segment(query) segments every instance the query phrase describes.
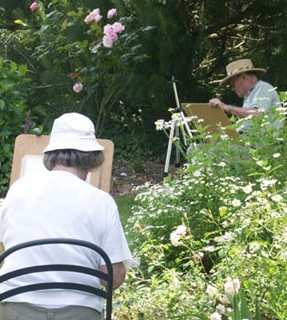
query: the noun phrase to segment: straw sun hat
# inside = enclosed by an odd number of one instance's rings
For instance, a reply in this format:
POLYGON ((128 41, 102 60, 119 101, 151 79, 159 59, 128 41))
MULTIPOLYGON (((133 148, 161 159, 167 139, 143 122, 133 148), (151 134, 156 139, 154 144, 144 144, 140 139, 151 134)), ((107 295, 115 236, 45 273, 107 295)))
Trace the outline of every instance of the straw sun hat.
POLYGON ((82 151, 86 152, 95 151, 100 151, 105 148, 99 144, 96 139, 94 126, 91 120, 85 116, 78 113, 66 113, 61 116, 54 121, 52 129, 48 146, 44 149, 43 153, 50 151, 58 150, 63 149, 73 149, 82 151))
POLYGON ((242 60, 237 60, 233 62, 232 62, 226 66, 226 70, 227 76, 219 81, 223 84, 227 81, 236 76, 242 73, 249 72, 261 72, 266 73, 266 69, 260 68, 255 68, 253 65, 252 61, 249 59, 240 59, 242 60))

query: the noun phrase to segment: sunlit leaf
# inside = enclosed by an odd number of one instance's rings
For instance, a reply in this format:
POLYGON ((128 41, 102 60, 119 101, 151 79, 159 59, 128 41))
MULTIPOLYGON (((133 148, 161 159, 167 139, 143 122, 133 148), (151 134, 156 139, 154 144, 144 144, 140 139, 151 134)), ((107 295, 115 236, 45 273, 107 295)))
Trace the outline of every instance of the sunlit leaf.
POLYGON ((24 26, 27 26, 27 24, 21 20, 19 19, 15 20, 14 19, 14 23, 24 26))

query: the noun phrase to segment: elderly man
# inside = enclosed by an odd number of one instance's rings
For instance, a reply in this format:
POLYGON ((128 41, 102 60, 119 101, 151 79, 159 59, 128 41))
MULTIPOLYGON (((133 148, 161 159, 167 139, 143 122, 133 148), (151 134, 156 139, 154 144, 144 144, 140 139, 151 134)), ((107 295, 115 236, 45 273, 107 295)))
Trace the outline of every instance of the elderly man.
MULTIPOLYGON (((42 174, 28 176, 20 178, 11 187, 4 201, 0 216, 0 240, 6 249, 19 243, 35 239, 50 238, 72 238, 89 241, 101 247, 108 255, 113 265, 114 275, 114 289, 120 286, 125 278, 127 263, 131 261, 132 257, 124 234, 116 204, 110 195, 96 188, 85 181, 90 170, 99 167, 103 160, 103 148, 96 139, 93 124, 89 118, 77 113, 66 113, 54 121, 49 143, 44 152, 43 162, 48 170, 42 174)), ((99 319, 104 305, 102 299, 87 293, 69 290, 63 290, 51 291, 47 290, 27 293, 12 297, 0 303, 0 320, 10 320, 14 319, 29 320, 42 320, 46 319, 63 320, 91 320, 99 319)), ((57 261, 57 257, 62 255, 62 251, 55 247, 52 257, 48 252, 46 247, 41 247, 36 255, 22 254, 20 259, 13 254, 0 270, 3 274, 26 265, 52 263, 57 261)), ((105 265, 98 265, 101 263, 84 249, 70 247, 64 258, 66 263, 85 265, 105 271, 105 265)), ((74 276, 52 273, 46 274, 34 274, 35 280, 40 281, 43 277, 52 281, 61 277, 68 278, 74 276)), ((26 280, 20 279, 1 284, 0 291, 14 288, 20 283, 26 280)), ((83 277, 82 282, 87 283, 87 279, 83 277)))
MULTIPOLYGON (((241 107, 236 106, 224 103, 220 99, 214 98, 209 101, 210 104, 215 107, 220 107, 225 112, 231 115, 233 115, 241 119, 251 115, 255 117, 259 116, 261 112, 267 113, 273 108, 280 106, 280 99, 275 89, 270 84, 258 79, 258 73, 264 73, 267 71, 262 68, 255 68, 251 60, 249 59, 241 59, 228 64, 226 67, 227 76, 221 80, 221 84, 229 82, 232 89, 237 95, 238 97, 243 98, 243 106, 241 107)), ((243 131, 251 126, 247 122, 240 124, 239 131, 243 131)))

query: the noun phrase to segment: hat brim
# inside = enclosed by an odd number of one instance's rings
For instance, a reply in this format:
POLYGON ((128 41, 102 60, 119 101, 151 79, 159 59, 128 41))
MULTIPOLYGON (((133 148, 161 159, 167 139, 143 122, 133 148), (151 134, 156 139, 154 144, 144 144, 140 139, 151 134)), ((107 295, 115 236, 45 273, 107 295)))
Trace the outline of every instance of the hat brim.
POLYGON ((220 81, 220 85, 223 85, 224 84, 234 77, 240 74, 245 73, 255 72, 266 73, 266 69, 262 68, 249 68, 251 69, 247 69, 243 70, 243 69, 233 73, 233 74, 226 77, 220 80, 218 81, 220 81))
POLYGON ((77 150, 85 152, 101 151, 105 150, 103 149, 105 148, 96 141, 89 141, 77 143, 74 139, 69 141, 67 139, 59 141, 60 140, 56 141, 51 138, 49 143, 47 147, 43 150, 43 153, 50 152, 48 151, 63 150, 70 149, 77 150))

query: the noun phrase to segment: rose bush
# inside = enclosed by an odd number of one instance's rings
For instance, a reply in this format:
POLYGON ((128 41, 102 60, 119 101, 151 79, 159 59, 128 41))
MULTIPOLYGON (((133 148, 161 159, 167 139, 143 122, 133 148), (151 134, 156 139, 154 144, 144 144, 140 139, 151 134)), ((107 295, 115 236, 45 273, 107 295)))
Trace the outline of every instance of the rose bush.
POLYGON ((115 106, 119 106, 121 98, 131 78, 131 73, 127 69, 141 63, 147 57, 142 51, 139 36, 144 31, 142 27, 137 26, 136 18, 126 10, 127 15, 122 15, 116 7, 112 6, 112 2, 98 1, 98 7, 91 7, 92 1, 85 2, 80 5, 61 1, 53 0, 48 2, 42 1, 31 2, 29 6, 29 16, 18 16, 15 20, 17 28, 6 40, 10 46, 18 46, 17 50, 30 69, 31 85, 29 89, 29 105, 34 106, 31 115, 32 119, 40 118, 45 128, 50 126, 51 119, 66 111, 80 111, 90 115, 90 117, 97 119, 96 126, 99 136, 106 126, 106 122, 113 118, 112 112, 115 106))

